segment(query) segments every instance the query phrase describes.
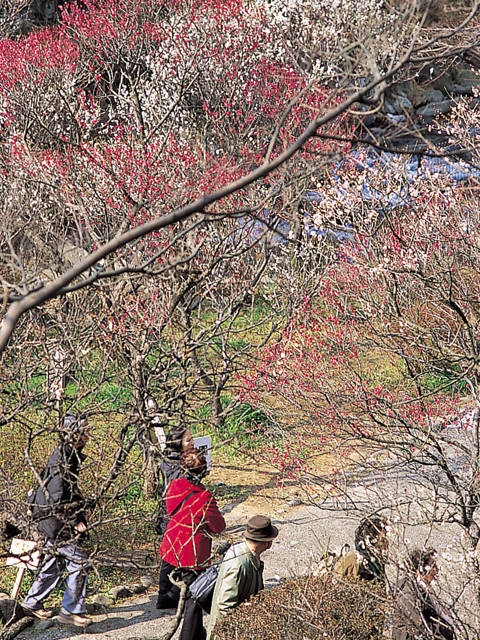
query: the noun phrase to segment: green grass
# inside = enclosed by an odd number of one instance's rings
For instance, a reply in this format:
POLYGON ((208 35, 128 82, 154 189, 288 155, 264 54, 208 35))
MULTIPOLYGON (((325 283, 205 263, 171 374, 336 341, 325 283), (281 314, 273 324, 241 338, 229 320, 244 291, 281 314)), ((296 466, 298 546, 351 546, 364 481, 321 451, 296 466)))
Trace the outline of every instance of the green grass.
POLYGON ((465 394, 469 393, 469 389, 468 380, 459 376, 459 375, 453 372, 440 372, 438 373, 431 373, 425 374, 422 378, 422 382, 426 390, 435 392, 436 391, 450 392, 456 394, 465 394))
POLYGON ((222 485, 210 484, 207 479, 204 484, 209 491, 214 495, 220 507, 231 502, 240 502, 251 496, 251 488, 244 485, 222 485))
MULTIPOLYGON (((223 423, 212 434, 212 440, 214 444, 220 444, 226 441, 230 442, 228 449, 231 455, 235 455, 239 449, 246 448, 253 452, 264 443, 266 435, 271 429, 274 423, 270 416, 262 409, 255 407, 249 403, 241 403, 232 410, 232 412, 227 414, 223 423)), ((222 402, 227 408, 230 401, 228 397, 224 397, 222 402)))

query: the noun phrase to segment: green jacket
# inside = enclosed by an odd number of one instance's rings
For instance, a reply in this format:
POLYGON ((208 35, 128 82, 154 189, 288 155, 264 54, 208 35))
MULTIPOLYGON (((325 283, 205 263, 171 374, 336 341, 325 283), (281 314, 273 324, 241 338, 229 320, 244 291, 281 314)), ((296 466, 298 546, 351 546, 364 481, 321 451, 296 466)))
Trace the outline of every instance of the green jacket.
POLYGON ((352 550, 339 558, 333 569, 334 573, 344 577, 365 580, 365 581, 376 580, 385 581, 385 568, 384 563, 380 561, 373 556, 365 553, 363 554, 356 550, 352 550))
POLYGON ((264 588, 263 573, 264 564, 249 548, 245 541, 240 541, 232 546, 227 552, 221 565, 214 592, 207 636, 207 640, 210 640, 216 620, 221 616, 227 615, 236 607, 264 588))

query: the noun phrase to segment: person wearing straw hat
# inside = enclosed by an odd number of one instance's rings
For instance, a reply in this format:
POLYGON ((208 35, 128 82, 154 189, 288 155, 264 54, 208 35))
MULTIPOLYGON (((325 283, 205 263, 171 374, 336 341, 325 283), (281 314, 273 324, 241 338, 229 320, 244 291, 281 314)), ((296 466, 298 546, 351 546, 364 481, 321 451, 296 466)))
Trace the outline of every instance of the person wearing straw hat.
POLYGON ((215 624, 219 617, 227 615, 234 609, 264 588, 263 577, 264 562, 259 558, 264 552, 271 548, 272 542, 278 535, 278 529, 271 522, 269 517, 262 515, 255 515, 248 520, 243 540, 236 543, 227 551, 220 568, 212 600, 212 606, 206 640, 210 640, 215 624))

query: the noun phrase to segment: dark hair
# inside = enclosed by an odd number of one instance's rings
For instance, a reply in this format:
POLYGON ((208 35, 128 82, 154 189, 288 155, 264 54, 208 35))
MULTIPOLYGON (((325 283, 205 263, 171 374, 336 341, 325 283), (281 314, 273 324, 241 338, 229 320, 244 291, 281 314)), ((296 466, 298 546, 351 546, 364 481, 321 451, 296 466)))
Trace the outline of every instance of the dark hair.
POLYGON ((417 548, 412 551, 409 556, 409 559, 411 567, 414 571, 423 574, 427 573, 431 566, 436 564, 436 560, 437 552, 434 548, 420 549, 417 548))
POLYGON ((178 425, 171 427, 166 437, 166 442, 164 452, 164 456, 171 459, 180 459, 182 451, 182 440, 185 433, 188 429, 188 427, 184 425, 178 425))
POLYGON ((355 532, 355 543, 358 548, 363 548, 375 546, 377 543, 379 534, 387 532, 388 524, 386 520, 377 516, 372 517, 367 517, 361 520, 361 521, 355 532))
POLYGON ((83 413, 75 413, 67 413, 64 417, 63 423, 59 430, 61 439, 66 442, 70 442, 85 433, 89 428, 87 415, 83 413))
POLYGON ((181 455, 181 464, 187 478, 188 479, 193 482, 199 482, 207 473, 207 464, 205 455, 197 449, 193 451, 186 452, 181 455))

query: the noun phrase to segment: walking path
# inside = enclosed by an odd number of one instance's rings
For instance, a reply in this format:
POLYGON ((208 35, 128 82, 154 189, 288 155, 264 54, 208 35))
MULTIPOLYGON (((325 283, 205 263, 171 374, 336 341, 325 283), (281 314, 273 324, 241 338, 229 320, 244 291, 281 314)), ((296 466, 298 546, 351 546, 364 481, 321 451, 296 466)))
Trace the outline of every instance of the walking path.
MULTIPOLYGON (((359 517, 345 512, 305 505, 301 505, 287 509, 285 505, 275 514, 271 514, 275 523, 280 528, 280 533, 271 550, 264 555, 266 587, 275 586, 280 579, 311 572, 318 565, 326 548, 337 550, 346 542, 352 543, 359 517)), ((107 613, 92 616, 94 623, 85 630, 61 625, 55 621, 49 629, 44 629, 42 622, 16 636, 20 640, 59 640, 66 639, 79 640, 87 636, 97 640, 128 640, 144 638, 160 639, 172 626, 174 611, 158 611, 155 607, 156 593, 153 587, 148 593, 125 600, 110 608, 107 613)), ((441 550, 445 547, 445 541, 458 538, 459 528, 443 525, 442 530, 428 530, 424 527, 412 528, 402 535, 402 540, 410 546, 425 544, 427 534, 431 543, 441 550)), ((247 518, 240 505, 226 515, 228 530, 233 535, 240 535, 247 518)), ((178 638, 178 630, 173 640, 178 638)))

